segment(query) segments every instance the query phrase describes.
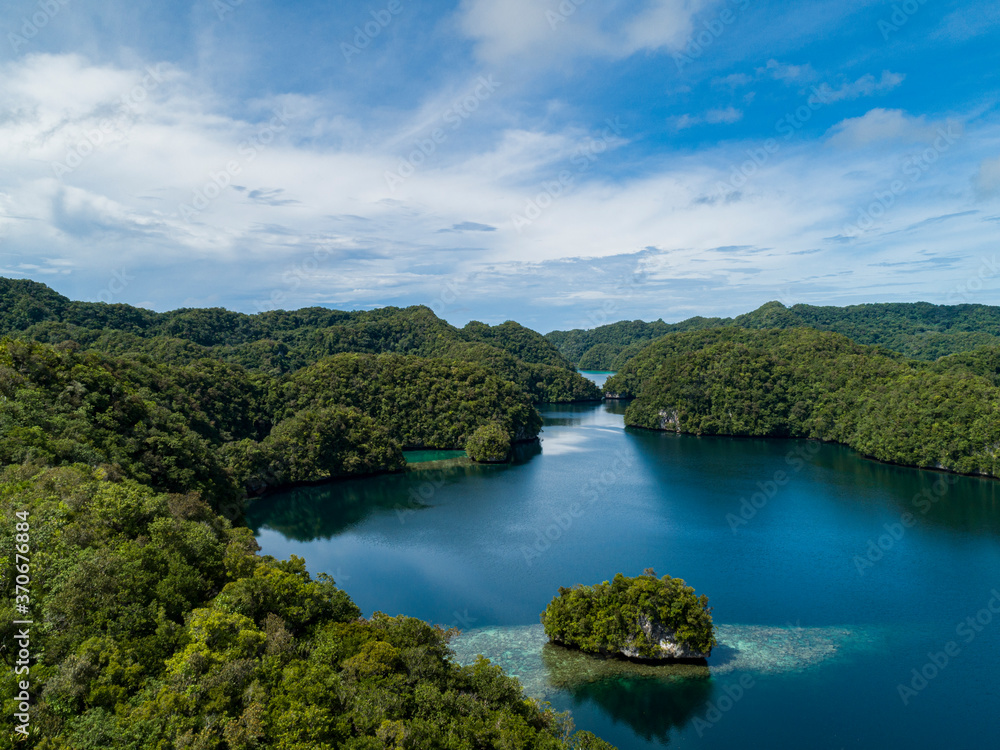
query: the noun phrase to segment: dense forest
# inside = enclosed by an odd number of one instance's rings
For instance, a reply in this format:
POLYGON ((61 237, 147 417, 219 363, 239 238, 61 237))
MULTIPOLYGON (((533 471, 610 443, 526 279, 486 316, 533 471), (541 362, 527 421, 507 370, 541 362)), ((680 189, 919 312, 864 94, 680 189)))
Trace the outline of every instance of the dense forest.
POLYGON ((599 400, 601 392, 590 381, 578 375, 572 366, 546 338, 513 322, 491 327, 476 321, 459 330, 440 319, 427 307, 396 308, 388 307, 370 311, 348 312, 317 308, 246 315, 222 309, 182 309, 163 314, 122 304, 74 302, 37 282, 0 278, 0 334, 50 344, 72 341, 87 349, 120 356, 147 355, 162 363, 185 364, 212 357, 272 377, 291 373, 333 355, 345 353, 401 354, 478 363, 522 387, 536 403, 599 400))
MULTIPOLYGON (((675 326, 634 322, 546 338, 513 322, 454 328, 422 306, 346 313, 320 308, 246 315, 219 309, 157 313, 124 305, 72 302, 39 283, 0 279, 0 529, 8 562, 0 576, 3 641, 14 642, 15 549, 31 559, 32 734, 24 746, 42 748, 393 748, 472 747, 608 748, 589 733, 572 733, 569 720, 525 698, 517 682, 486 662, 460 668, 449 659, 449 632, 403 616, 366 618, 328 576, 311 577, 301 560, 263 558, 242 519, 249 496, 277 487, 404 469, 405 448, 464 449, 478 461, 504 461, 517 441, 532 441, 542 428, 536 402, 600 399, 601 391, 574 371, 574 363, 621 370, 605 387, 610 395, 634 398, 625 417, 629 425, 703 434, 801 436, 838 441, 881 460, 996 476, 1000 474, 1000 346, 972 347, 994 341, 996 308, 905 305, 787 309, 775 303, 736 320, 694 319, 675 326)), ((14 650, 3 651, 6 721, 17 712, 14 650)))
MULTIPOLYGON (((20 681, 28 679, 32 697, 30 734, 19 747, 84 750, 172 748, 310 750, 400 748, 611 748, 588 732, 571 734, 571 721, 524 697, 518 682, 484 660, 462 668, 449 659, 449 632, 405 616, 374 615, 367 619, 327 575, 311 578, 300 558, 281 561, 259 555, 250 529, 235 527, 212 510, 198 492, 162 493, 135 480, 112 477, 106 468, 80 464, 44 469, 29 463, 0 471, 0 533, 5 551, 18 547, 30 561, 30 647, 35 659, 29 676, 14 675, 15 648, 3 650, 4 732, 12 738, 20 681)), ((14 613, 13 565, 7 564, 0 580, 0 629, 4 643, 11 644, 23 614, 14 613)))
POLYGON ((635 659, 705 658, 717 644, 707 595, 698 596, 684 580, 666 575, 659 579, 651 568, 642 575, 629 578, 618 572, 612 580, 590 586, 561 587, 540 618, 547 636, 554 643, 601 655, 624 655, 635 659))
POLYGON ((477 428, 496 424, 513 442, 535 439, 542 423, 528 395, 518 386, 476 363, 401 355, 341 354, 281 377, 249 372, 239 366, 207 358, 182 365, 166 364, 146 358, 117 358, 80 349, 72 341, 55 346, 6 339, 0 342, 0 465, 24 463, 42 467, 79 463, 106 466, 108 471, 169 493, 199 490, 212 499, 215 509, 234 519, 240 517, 244 493, 289 484, 402 469, 402 448, 463 449, 477 428))
POLYGON ((805 437, 841 443, 884 462, 1000 477, 1000 390, 997 386, 1000 346, 945 357, 934 363, 920 362, 880 348, 860 345, 841 335, 812 329, 757 330, 731 327, 667 335, 647 347, 604 385, 608 394, 632 399, 624 419, 631 426, 703 435, 805 437))
POLYGON ((881 346, 915 359, 930 360, 987 345, 1000 345, 1000 307, 970 304, 947 306, 939 306, 926 303, 895 303, 867 304, 844 307, 824 307, 798 304, 789 308, 778 302, 769 302, 755 311, 733 318, 693 318, 677 323, 625 321, 587 330, 557 331, 546 334, 546 338, 569 360, 582 369, 615 371, 620 369, 645 346, 666 334, 717 327, 738 327, 756 329, 780 329, 807 327, 839 333, 861 344, 881 346))
POLYGON ((730 319, 697 317, 675 324, 668 324, 660 320, 649 323, 641 321, 622 321, 588 330, 554 331, 544 335, 570 362, 576 363, 578 368, 583 370, 614 371, 652 341, 670 333, 727 325, 730 319))
MULTIPOLYGON (((461 668, 450 659, 449 632, 405 616, 366 618, 329 576, 310 577, 301 559, 282 561, 260 556, 251 532, 241 524, 247 495, 273 487, 403 469, 402 448, 467 448, 495 461, 502 446, 536 437, 542 422, 532 403, 545 389, 566 387, 592 397, 600 392, 579 377, 544 339, 514 324, 457 331, 420 308, 360 314, 308 311, 262 318, 214 310, 161 315, 130 307, 70 303, 39 284, 1 283, 0 317, 10 337, 0 339, 0 533, 7 562, 0 576, 3 643, 14 643, 18 619, 30 619, 30 734, 21 746, 46 749, 129 748, 281 749, 490 747, 609 748, 589 733, 573 733, 570 720, 525 697, 518 683, 485 661, 461 668), (16 590, 15 551, 31 585, 16 590), (295 328, 295 315, 314 324, 305 334, 295 328), (15 613, 15 593, 28 605, 15 613)), ((5 735, 12 738, 22 675, 15 674, 16 649, 3 650, 5 735)))

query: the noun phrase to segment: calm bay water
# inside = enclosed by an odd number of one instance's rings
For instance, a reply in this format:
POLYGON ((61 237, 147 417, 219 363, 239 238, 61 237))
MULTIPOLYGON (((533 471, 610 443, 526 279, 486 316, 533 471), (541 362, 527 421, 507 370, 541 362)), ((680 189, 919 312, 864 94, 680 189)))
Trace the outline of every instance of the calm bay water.
POLYGON ((354 480, 276 495, 254 504, 249 519, 266 554, 303 556, 312 572, 329 572, 364 610, 410 615, 463 630, 454 647, 462 660, 483 652, 520 677, 530 692, 573 714, 575 722, 625 749, 662 745, 697 748, 996 748, 1000 694, 1000 483, 870 463, 844 448, 800 441, 684 437, 624 429, 622 405, 545 407, 542 443, 524 448, 509 466, 473 466, 460 459, 426 463, 403 475, 354 480), (621 670, 619 663, 598 663, 544 644, 537 618, 559 586, 608 580, 618 571, 634 576, 648 567, 684 579, 711 599, 721 643, 706 670, 621 670), (914 691, 901 698, 900 683, 914 691))

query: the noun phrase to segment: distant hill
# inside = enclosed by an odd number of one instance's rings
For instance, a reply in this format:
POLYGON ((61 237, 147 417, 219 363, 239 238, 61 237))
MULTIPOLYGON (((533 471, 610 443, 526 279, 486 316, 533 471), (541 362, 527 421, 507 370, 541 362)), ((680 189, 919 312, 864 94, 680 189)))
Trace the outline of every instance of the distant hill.
POLYGON ((616 370, 625 361, 653 340, 670 333, 717 327, 730 324, 732 319, 695 317, 675 324, 668 324, 661 320, 648 323, 643 321, 624 321, 588 330, 553 331, 545 335, 546 339, 556 346, 565 358, 582 370, 616 370))
POLYGON ((806 327, 839 333, 861 344, 881 346, 916 359, 929 360, 974 349, 979 346, 1000 344, 1000 307, 981 305, 941 306, 923 302, 911 303, 878 303, 839 307, 797 304, 789 308, 774 300, 752 312, 733 318, 692 318, 672 325, 662 322, 624 321, 589 330, 553 331, 545 336, 568 359, 582 369, 617 370, 647 344, 668 333, 732 326, 753 329, 782 329, 806 327))
POLYGON ((943 356, 972 350, 979 346, 1000 344, 1000 307, 983 305, 934 305, 927 302, 862 304, 845 307, 798 305, 787 308, 778 302, 771 302, 750 313, 734 318, 733 325, 747 328, 788 328, 802 326, 840 333, 860 344, 881 346, 912 358, 930 361, 943 356))
POLYGON ((48 344, 73 341, 85 348, 119 356, 144 354, 164 363, 182 364, 210 357, 274 376, 294 372, 335 354, 348 353, 378 354, 395 353, 479 363, 521 386, 537 402, 558 402, 600 399, 600 390, 579 375, 553 344, 539 334, 511 321, 495 327, 474 321, 462 329, 455 328, 423 306, 350 312, 315 308, 248 315, 219 308, 185 309, 159 313, 123 304, 74 302, 38 282, 0 278, 0 334, 48 344))

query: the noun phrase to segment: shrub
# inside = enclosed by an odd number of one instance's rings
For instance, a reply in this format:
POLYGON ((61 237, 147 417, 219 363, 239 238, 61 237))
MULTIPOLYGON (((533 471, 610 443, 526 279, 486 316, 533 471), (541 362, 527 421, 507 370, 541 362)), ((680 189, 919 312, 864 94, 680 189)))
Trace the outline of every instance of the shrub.
POLYGON ((500 425, 496 423, 491 423, 480 427, 470 436, 466 444, 466 452, 473 461, 487 463, 502 463, 508 460, 511 449, 511 438, 509 433, 500 425))
POLYGON ((643 627, 644 622, 674 633, 672 641, 692 652, 707 655, 716 644, 710 609, 706 595, 699 596, 681 579, 664 576, 658 579, 650 569, 643 575, 630 579, 618 573, 611 583, 605 582, 592 586, 577 586, 571 589, 562 587, 541 616, 546 634, 552 641, 591 653, 625 653, 645 658, 663 658, 658 638, 651 639, 643 627))

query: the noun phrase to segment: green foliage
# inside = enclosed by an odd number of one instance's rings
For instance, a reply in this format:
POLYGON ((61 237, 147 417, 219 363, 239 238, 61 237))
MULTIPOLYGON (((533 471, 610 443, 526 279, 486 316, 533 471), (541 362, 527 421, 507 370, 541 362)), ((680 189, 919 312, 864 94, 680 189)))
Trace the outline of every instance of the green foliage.
MULTIPOLYGON (((162 378, 163 372, 129 365, 94 354, 0 339, 0 465, 27 463, 52 466, 77 462, 106 466, 110 470, 162 490, 177 492, 201 490, 221 508, 232 508, 241 495, 212 448, 210 440, 197 431, 211 434, 216 428, 203 408, 214 408, 209 402, 216 398, 226 402, 223 412, 235 405, 224 394, 183 388, 200 378, 192 368, 180 374, 171 384, 162 378)), ((227 386, 239 389, 238 379, 227 386)), ((243 425, 232 425, 232 431, 239 431, 243 425)))
POLYGON ((984 377, 996 363, 995 352, 944 359, 932 365, 903 358, 880 349, 858 345, 839 335, 810 329, 752 330, 734 328, 667 336, 646 348, 605 384, 607 391, 637 397, 625 413, 627 425, 705 435, 805 437, 842 443, 880 461, 1000 477, 1000 392, 993 377, 984 377))
MULTIPOLYGON (((165 492, 199 491, 230 518, 240 517, 244 492, 255 493, 278 486, 399 470, 405 466, 400 447, 461 449, 477 427, 496 422, 517 441, 533 440, 542 423, 524 390, 485 367, 468 361, 396 355, 334 355, 287 376, 271 377, 211 358, 168 364, 143 355, 123 359, 82 351, 71 341, 52 346, 7 339, 0 342, 0 465, 29 462, 40 467, 80 462, 105 467, 110 476, 125 476, 165 492)), ((569 376, 567 371, 540 365, 569 376)))
POLYGON ((509 433, 500 425, 496 423, 491 423, 478 428, 469 438, 465 447, 466 452, 473 461, 488 463, 500 463, 505 462, 509 459, 511 450, 511 441, 509 433))
POLYGON ((555 642, 595 654, 615 654, 627 648, 646 658, 656 658, 660 653, 659 644, 651 641, 643 630, 643 622, 655 623, 675 633, 673 641, 698 653, 708 654, 716 644, 710 609, 706 595, 696 596, 693 589, 682 580, 666 575, 659 579, 650 570, 644 575, 632 578, 617 574, 612 581, 590 586, 562 587, 541 616, 546 635, 555 642))
POLYGON ((740 329, 728 328, 715 328, 686 333, 667 335, 644 347, 605 382, 604 391, 606 395, 623 398, 635 398, 641 390, 643 385, 658 369, 665 361, 677 356, 683 356, 688 352, 709 347, 717 342, 730 340, 743 335, 740 329))
POLYGON ((336 405, 330 407, 301 410, 277 424, 263 441, 258 442, 248 439, 223 445, 222 453, 237 479, 248 492, 255 494, 267 488, 286 486, 299 483, 324 481, 343 476, 370 474, 403 470, 405 463, 399 443, 394 440, 387 429, 356 409, 336 405))
MULTIPOLYGON (((569 721, 525 698, 518 683, 485 661, 464 669, 451 662, 447 632, 407 617, 361 619, 359 610, 328 576, 311 579, 302 561, 259 557, 251 531, 230 524, 241 515, 243 491, 403 468, 401 447, 460 448, 481 427, 500 430, 507 441, 534 439, 542 424, 531 398, 600 397, 594 386, 573 372, 541 337, 514 324, 459 332, 422 307, 351 314, 318 309, 247 316, 222 310, 183 310, 163 315, 126 306, 73 303, 38 284, 0 280, 0 328, 18 333, 18 339, 0 339, 0 537, 11 570, 16 512, 28 511, 31 527, 33 693, 32 734, 24 747, 53 748, 381 748, 492 747, 559 748, 586 746, 588 735, 570 736, 569 721)), ((0 575, 0 638, 13 641, 13 577, 0 575)), ((2 655, 6 723, 14 714, 12 651, 2 655)))
POLYGON ((933 369, 936 372, 955 374, 963 373, 980 376, 991 382, 996 386, 1000 386, 1000 345, 979 347, 971 351, 954 354, 940 359, 934 364, 933 369))
POLYGON ((777 302, 770 302, 752 313, 734 318, 733 325, 749 328, 774 328, 807 327, 840 333, 860 344, 880 346, 916 359, 928 360, 990 344, 1000 344, 1000 307, 970 304, 939 306, 924 302, 867 304, 844 307, 820 307, 802 304, 786 308, 777 302))
POLYGON ((800 304, 788 308, 774 300, 736 319, 697 317, 669 325, 662 322, 625 321, 588 330, 555 331, 545 335, 565 357, 582 369, 619 370, 646 345, 665 334, 721 327, 738 327, 754 329, 782 329, 805 327, 840 333, 860 344, 880 346, 916 359, 931 360, 983 346, 1000 346, 1000 307, 968 304, 949 306, 938 306, 923 302, 868 304, 843 307, 822 307, 800 304))
POLYGON ((462 330, 462 334, 470 341, 485 342, 511 354, 526 363, 543 364, 573 371, 573 366, 550 341, 541 335, 513 321, 508 321, 500 325, 492 327, 478 321, 471 321, 462 330))
POLYGON ((0 278, 0 333, 49 344, 73 341, 80 346, 121 357, 146 355, 156 362, 178 365, 211 358, 274 377, 299 370, 333 355, 351 352, 373 354, 392 353, 475 362, 495 370, 497 376, 518 383, 537 402, 600 400, 600 392, 590 381, 580 376, 544 337, 511 321, 492 327, 474 321, 460 331, 434 315, 429 308, 418 306, 403 309, 390 307, 370 311, 346 312, 317 308, 246 315, 221 309, 183 309, 161 314, 125 305, 74 302, 35 282, 0 278))
POLYGON ((615 371, 630 356, 652 341, 670 333, 725 325, 729 319, 696 317, 676 324, 668 324, 660 320, 649 323, 641 321, 623 321, 587 330, 554 331, 544 336, 571 362, 576 363, 578 368, 584 370, 615 371))
POLYGON ((591 381, 570 370, 548 364, 528 363, 518 359, 514 355, 482 342, 455 344, 446 353, 449 358, 475 362, 490 369, 501 377, 517 384, 537 403, 601 400, 601 391, 591 381))
MULTIPOLYGON (((329 577, 310 578, 301 559, 281 561, 259 556, 249 529, 233 527, 194 495, 161 494, 132 480, 109 481, 102 470, 79 465, 41 470, 26 466, 9 467, 0 474, 0 534, 6 569, 12 569, 16 512, 27 512, 31 528, 32 626, 32 733, 23 747, 127 749, 194 747, 228 750, 268 747, 281 749, 490 747, 556 749, 608 747, 588 733, 571 734, 568 720, 526 699, 517 681, 483 659, 468 668, 453 664, 448 646, 449 632, 411 618, 376 614, 368 621, 329 577)), ((13 576, 0 576, 0 638, 13 642, 13 576)), ((11 731, 14 689, 13 651, 2 653, 5 731, 11 731)))
POLYGON ((382 355, 345 354, 334 356, 299 371, 275 384, 273 400, 283 406, 277 413, 278 418, 289 417, 304 409, 321 408, 337 404, 351 404, 385 427, 405 448, 464 449, 467 438, 479 427, 490 422, 500 423, 516 440, 533 440, 540 430, 541 420, 525 393, 514 384, 498 377, 485 367, 469 362, 387 354, 382 355))

